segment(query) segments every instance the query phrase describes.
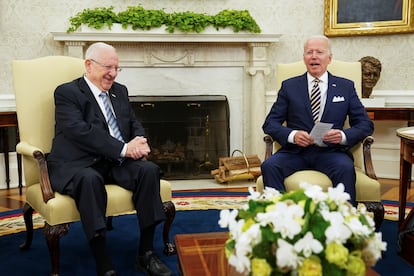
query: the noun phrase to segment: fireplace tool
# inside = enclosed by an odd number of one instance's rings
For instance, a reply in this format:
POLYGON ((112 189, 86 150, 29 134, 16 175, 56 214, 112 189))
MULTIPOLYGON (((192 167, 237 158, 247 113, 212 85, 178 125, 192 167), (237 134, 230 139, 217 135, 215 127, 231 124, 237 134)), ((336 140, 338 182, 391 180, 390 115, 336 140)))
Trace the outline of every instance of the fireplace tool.
POLYGON ((208 150, 209 152, 209 115, 206 115, 205 126, 205 146, 204 151, 205 149, 204 158, 204 162, 199 165, 199 171, 203 168, 206 170, 210 170, 214 165, 211 161, 210 163, 209 155, 208 150))

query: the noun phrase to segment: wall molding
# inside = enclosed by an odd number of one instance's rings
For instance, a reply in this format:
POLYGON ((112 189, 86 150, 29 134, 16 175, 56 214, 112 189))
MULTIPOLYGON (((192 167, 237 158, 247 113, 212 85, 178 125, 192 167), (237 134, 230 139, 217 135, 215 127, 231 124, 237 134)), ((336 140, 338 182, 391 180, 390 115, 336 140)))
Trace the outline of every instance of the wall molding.
POLYGON ((9 111, 16 111, 16 107, 15 98, 14 94, 0 94, 0 112, 9 111))
POLYGON ((414 107, 414 90, 374 90, 371 96, 374 99, 384 99, 385 105, 385 107, 414 107))

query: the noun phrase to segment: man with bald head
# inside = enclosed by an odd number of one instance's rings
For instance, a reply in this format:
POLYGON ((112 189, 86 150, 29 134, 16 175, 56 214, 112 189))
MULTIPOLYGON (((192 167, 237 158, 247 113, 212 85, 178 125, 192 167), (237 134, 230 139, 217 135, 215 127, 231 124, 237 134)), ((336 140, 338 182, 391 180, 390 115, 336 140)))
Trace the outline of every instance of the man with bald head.
POLYGON ((165 219, 160 193, 160 167, 146 159, 150 151, 142 124, 137 120, 129 103, 127 87, 114 81, 120 70, 117 52, 113 46, 99 42, 91 45, 85 53, 85 75, 75 80, 58 86, 55 91, 55 134, 51 152, 48 157, 48 165, 51 183, 54 190, 73 197, 81 217, 81 222, 96 262, 97 275, 117 275, 110 256, 106 250, 106 216, 107 196, 104 184, 113 183, 132 191, 133 195, 131 199, 136 209, 140 228, 140 238, 136 263, 136 267, 151 275, 172 275, 170 269, 162 263, 154 251, 153 242, 156 225, 165 219))

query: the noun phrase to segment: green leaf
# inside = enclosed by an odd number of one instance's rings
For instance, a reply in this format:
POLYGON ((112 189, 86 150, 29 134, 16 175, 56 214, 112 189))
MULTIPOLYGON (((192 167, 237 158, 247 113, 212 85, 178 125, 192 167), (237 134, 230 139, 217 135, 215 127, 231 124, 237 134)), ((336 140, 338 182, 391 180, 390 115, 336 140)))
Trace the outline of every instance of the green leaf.
POLYGON ((140 5, 136 6, 129 6, 126 10, 122 11, 117 14, 113 11, 113 5, 107 8, 103 7, 99 7, 92 9, 85 9, 69 19, 70 25, 66 32, 73 32, 79 29, 82 24, 86 24, 90 27, 97 29, 101 29, 106 25, 110 28, 115 23, 120 23, 125 30, 130 25, 133 30, 140 29, 148 30, 155 27, 166 25, 166 30, 172 34, 176 29, 185 32, 191 32, 200 33, 208 26, 213 26, 218 30, 221 28, 231 27, 234 32, 245 31, 256 33, 260 33, 261 31, 255 20, 251 16, 247 10, 237 11, 239 10, 224 10, 215 15, 209 15, 202 13, 190 12, 192 11, 167 13, 163 9, 157 10, 149 10, 145 9, 140 5))
POLYGON ((309 224, 308 229, 310 230, 313 235, 315 239, 317 239, 323 243, 325 242, 325 234, 324 234, 326 230, 330 225, 330 223, 324 220, 322 216, 318 213, 316 213, 309 217, 309 224))
POLYGON ((346 271, 342 269, 341 269, 337 266, 336 265, 329 262, 324 258, 322 258, 322 263, 323 275, 336 276, 344 276, 346 275, 346 271))

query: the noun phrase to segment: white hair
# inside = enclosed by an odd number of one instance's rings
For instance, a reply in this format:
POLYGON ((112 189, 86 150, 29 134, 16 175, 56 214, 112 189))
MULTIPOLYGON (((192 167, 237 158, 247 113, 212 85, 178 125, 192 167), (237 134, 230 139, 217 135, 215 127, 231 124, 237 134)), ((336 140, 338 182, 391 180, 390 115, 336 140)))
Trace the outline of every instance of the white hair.
POLYGON ((329 53, 332 53, 331 42, 328 37, 327 37, 323 35, 314 35, 310 37, 305 41, 304 45, 304 49, 305 49, 307 45, 310 40, 325 40, 327 42, 328 48, 329 53))
POLYGON ((113 46, 103 42, 97 42, 92 44, 87 48, 87 49, 85 53, 85 59, 96 59, 100 56, 99 55, 100 50, 105 49, 111 49, 116 52, 116 50, 113 46))

